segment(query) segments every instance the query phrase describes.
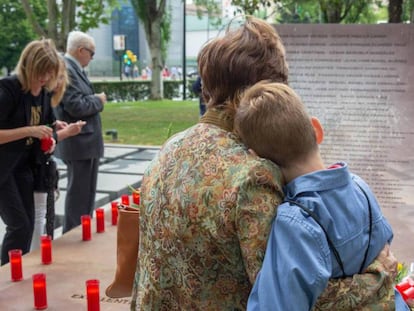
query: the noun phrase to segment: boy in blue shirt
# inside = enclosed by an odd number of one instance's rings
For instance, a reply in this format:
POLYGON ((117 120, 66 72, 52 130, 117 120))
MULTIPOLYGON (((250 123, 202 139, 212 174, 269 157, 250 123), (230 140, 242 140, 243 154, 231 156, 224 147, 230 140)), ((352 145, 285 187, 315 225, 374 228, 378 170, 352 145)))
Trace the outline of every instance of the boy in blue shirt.
MULTIPOLYGON (((326 168, 320 155, 318 146, 323 140, 323 129, 318 119, 309 116, 301 100, 289 86, 278 83, 260 82, 246 91, 241 101, 235 117, 235 129, 245 144, 260 156, 271 160, 279 166, 285 179, 285 200, 279 207, 271 231, 262 268, 257 277, 248 302, 248 310, 310 310, 326 287, 330 278, 340 278, 364 272, 368 265, 375 259, 386 244, 391 242, 393 235, 391 227, 382 214, 374 194, 363 180, 350 172, 346 163, 340 162, 326 168)), ((396 310, 408 310, 401 297, 396 293, 396 310)))

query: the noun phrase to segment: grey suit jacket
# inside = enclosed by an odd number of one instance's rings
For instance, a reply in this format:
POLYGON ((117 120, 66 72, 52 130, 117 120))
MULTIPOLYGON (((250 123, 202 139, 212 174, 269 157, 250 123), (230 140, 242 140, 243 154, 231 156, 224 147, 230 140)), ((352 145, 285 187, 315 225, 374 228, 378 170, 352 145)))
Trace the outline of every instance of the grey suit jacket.
POLYGON ((55 155, 63 160, 82 160, 102 157, 104 150, 102 128, 100 114, 104 107, 101 101, 94 93, 93 87, 87 77, 73 60, 65 56, 65 60, 70 81, 61 103, 55 108, 55 112, 57 119, 71 123, 80 120, 86 121, 86 125, 83 128, 80 134, 66 139, 58 143, 56 148, 55 155))

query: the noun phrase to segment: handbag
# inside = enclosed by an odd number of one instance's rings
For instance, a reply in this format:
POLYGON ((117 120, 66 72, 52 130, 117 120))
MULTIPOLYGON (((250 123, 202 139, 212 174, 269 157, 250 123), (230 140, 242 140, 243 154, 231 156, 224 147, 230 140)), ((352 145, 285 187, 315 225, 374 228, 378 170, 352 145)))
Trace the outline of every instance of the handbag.
POLYGON ((139 232, 139 209, 120 205, 118 209, 117 240, 117 263, 115 275, 113 282, 107 287, 105 293, 108 297, 115 298, 131 297, 138 256, 139 232))
POLYGON ((54 233, 55 211, 55 200, 57 200, 56 195, 55 195, 58 190, 59 173, 56 162, 50 157, 46 165, 46 181, 47 187, 46 220, 46 234, 54 238, 54 233))

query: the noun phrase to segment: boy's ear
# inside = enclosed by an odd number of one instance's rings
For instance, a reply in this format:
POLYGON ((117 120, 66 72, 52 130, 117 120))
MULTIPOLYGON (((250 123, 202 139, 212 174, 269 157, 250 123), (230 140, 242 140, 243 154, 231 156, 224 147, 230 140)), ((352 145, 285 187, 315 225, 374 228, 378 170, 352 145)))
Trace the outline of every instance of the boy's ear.
POLYGON ((311 122, 315 132, 317 143, 317 144, 321 144, 323 140, 324 134, 323 128, 319 120, 315 117, 311 117, 311 122))

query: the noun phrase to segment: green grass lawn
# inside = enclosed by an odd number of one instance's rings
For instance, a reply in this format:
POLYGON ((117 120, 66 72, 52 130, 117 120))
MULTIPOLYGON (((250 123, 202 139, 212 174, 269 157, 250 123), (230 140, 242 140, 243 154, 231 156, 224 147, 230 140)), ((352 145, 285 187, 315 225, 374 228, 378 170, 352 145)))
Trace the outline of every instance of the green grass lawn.
POLYGON ((106 103, 104 110, 101 114, 104 138, 106 143, 113 143, 111 135, 105 135, 106 130, 116 129, 118 133, 118 140, 116 143, 124 144, 143 145, 162 145, 168 137, 189 127, 197 123, 199 118, 198 101, 180 101, 165 100, 161 101, 124 102, 120 103, 106 103))

